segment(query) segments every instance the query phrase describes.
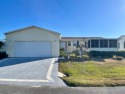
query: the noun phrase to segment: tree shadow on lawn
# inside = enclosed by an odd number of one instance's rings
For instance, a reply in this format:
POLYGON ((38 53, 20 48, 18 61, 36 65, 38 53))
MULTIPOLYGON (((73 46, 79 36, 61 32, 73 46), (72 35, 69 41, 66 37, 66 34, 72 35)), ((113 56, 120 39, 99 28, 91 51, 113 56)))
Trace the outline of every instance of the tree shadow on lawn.
POLYGON ((106 62, 105 61, 104 59, 106 58, 97 57, 91 58, 92 61, 102 62, 106 62))
POLYGON ((67 59, 59 59, 58 62, 79 62, 92 61, 101 62, 105 62, 105 59, 107 58, 97 57, 93 57, 88 60, 80 59, 73 60, 67 59))

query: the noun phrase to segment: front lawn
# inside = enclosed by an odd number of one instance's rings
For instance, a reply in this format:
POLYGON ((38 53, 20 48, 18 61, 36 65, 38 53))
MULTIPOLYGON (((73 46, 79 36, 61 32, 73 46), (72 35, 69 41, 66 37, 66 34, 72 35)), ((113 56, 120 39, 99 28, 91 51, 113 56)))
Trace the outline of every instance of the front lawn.
POLYGON ((68 76, 66 77, 61 78, 66 82, 67 85, 72 86, 118 86, 125 85, 125 62, 124 60, 120 61, 107 59, 104 59, 104 61, 94 61, 78 62, 70 62, 60 63, 59 66, 59 71, 65 74, 66 75, 68 76))

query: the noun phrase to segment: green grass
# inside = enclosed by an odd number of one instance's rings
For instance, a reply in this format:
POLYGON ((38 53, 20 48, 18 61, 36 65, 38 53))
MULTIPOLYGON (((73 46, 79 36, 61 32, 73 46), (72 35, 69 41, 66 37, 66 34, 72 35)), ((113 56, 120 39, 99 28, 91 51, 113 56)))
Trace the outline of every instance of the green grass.
POLYGON ((118 61, 113 63, 109 62, 99 62, 90 61, 86 62, 72 62, 60 63, 59 66, 59 71, 67 75, 67 77, 63 77, 62 79, 68 84, 66 85, 73 86, 118 86, 125 85, 125 63, 120 62, 118 61))

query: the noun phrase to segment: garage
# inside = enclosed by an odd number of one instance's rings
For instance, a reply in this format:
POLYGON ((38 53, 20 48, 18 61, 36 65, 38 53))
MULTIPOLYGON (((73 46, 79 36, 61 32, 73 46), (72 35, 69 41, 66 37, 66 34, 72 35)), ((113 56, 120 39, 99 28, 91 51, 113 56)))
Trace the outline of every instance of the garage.
POLYGON ((51 50, 52 46, 51 48, 51 42, 15 42, 15 48, 14 46, 15 56, 18 57, 52 57, 52 48, 51 50))
POLYGON ((6 53, 7 53, 9 57, 57 57, 59 56, 60 42, 60 37, 61 39, 60 33, 46 29, 40 27, 34 26, 31 26, 23 28, 16 30, 10 31, 5 33, 6 39, 6 53))

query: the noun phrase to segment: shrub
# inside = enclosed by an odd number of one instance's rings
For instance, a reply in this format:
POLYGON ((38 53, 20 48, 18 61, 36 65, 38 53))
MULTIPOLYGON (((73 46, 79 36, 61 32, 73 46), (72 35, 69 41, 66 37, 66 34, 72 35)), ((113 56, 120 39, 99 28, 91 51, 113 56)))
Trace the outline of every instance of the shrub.
POLYGON ((122 60, 124 58, 121 56, 116 56, 116 60, 122 60))
POLYGON ((70 54, 70 60, 75 60, 75 56, 77 55, 73 54, 70 54))
POLYGON ((0 52, 0 59, 2 59, 7 57, 9 56, 5 53, 7 52, 0 52))
POLYGON ((1 40, 0 43, 0 49, 4 44, 1 40))
POLYGON ((81 61, 82 57, 81 59, 81 56, 76 56, 75 60, 80 61, 81 61))
POLYGON ((69 59, 67 54, 66 53, 64 57, 67 61, 69 59))
POLYGON ((125 57, 125 51, 91 51, 89 52, 90 56, 95 57, 105 57, 112 58, 113 55, 125 57))
POLYGON ((72 53, 76 55, 80 55, 79 54, 78 50, 74 50, 72 53))
POLYGON ((64 48, 60 48, 60 51, 64 51, 64 48))
POLYGON ((81 56, 76 56, 76 59, 81 59, 81 56))
POLYGON ((63 47, 62 49, 61 47, 60 52, 60 57, 64 57, 66 54, 63 47))
POLYGON ((64 57, 65 56, 65 52, 64 51, 60 51, 60 57, 64 57))
POLYGON ((116 55, 112 55, 114 56, 111 58, 116 59, 116 55))
POLYGON ((82 55, 82 58, 85 60, 89 60, 89 55, 82 55))
POLYGON ((85 55, 89 55, 89 52, 85 51, 83 51, 82 54, 85 55))

